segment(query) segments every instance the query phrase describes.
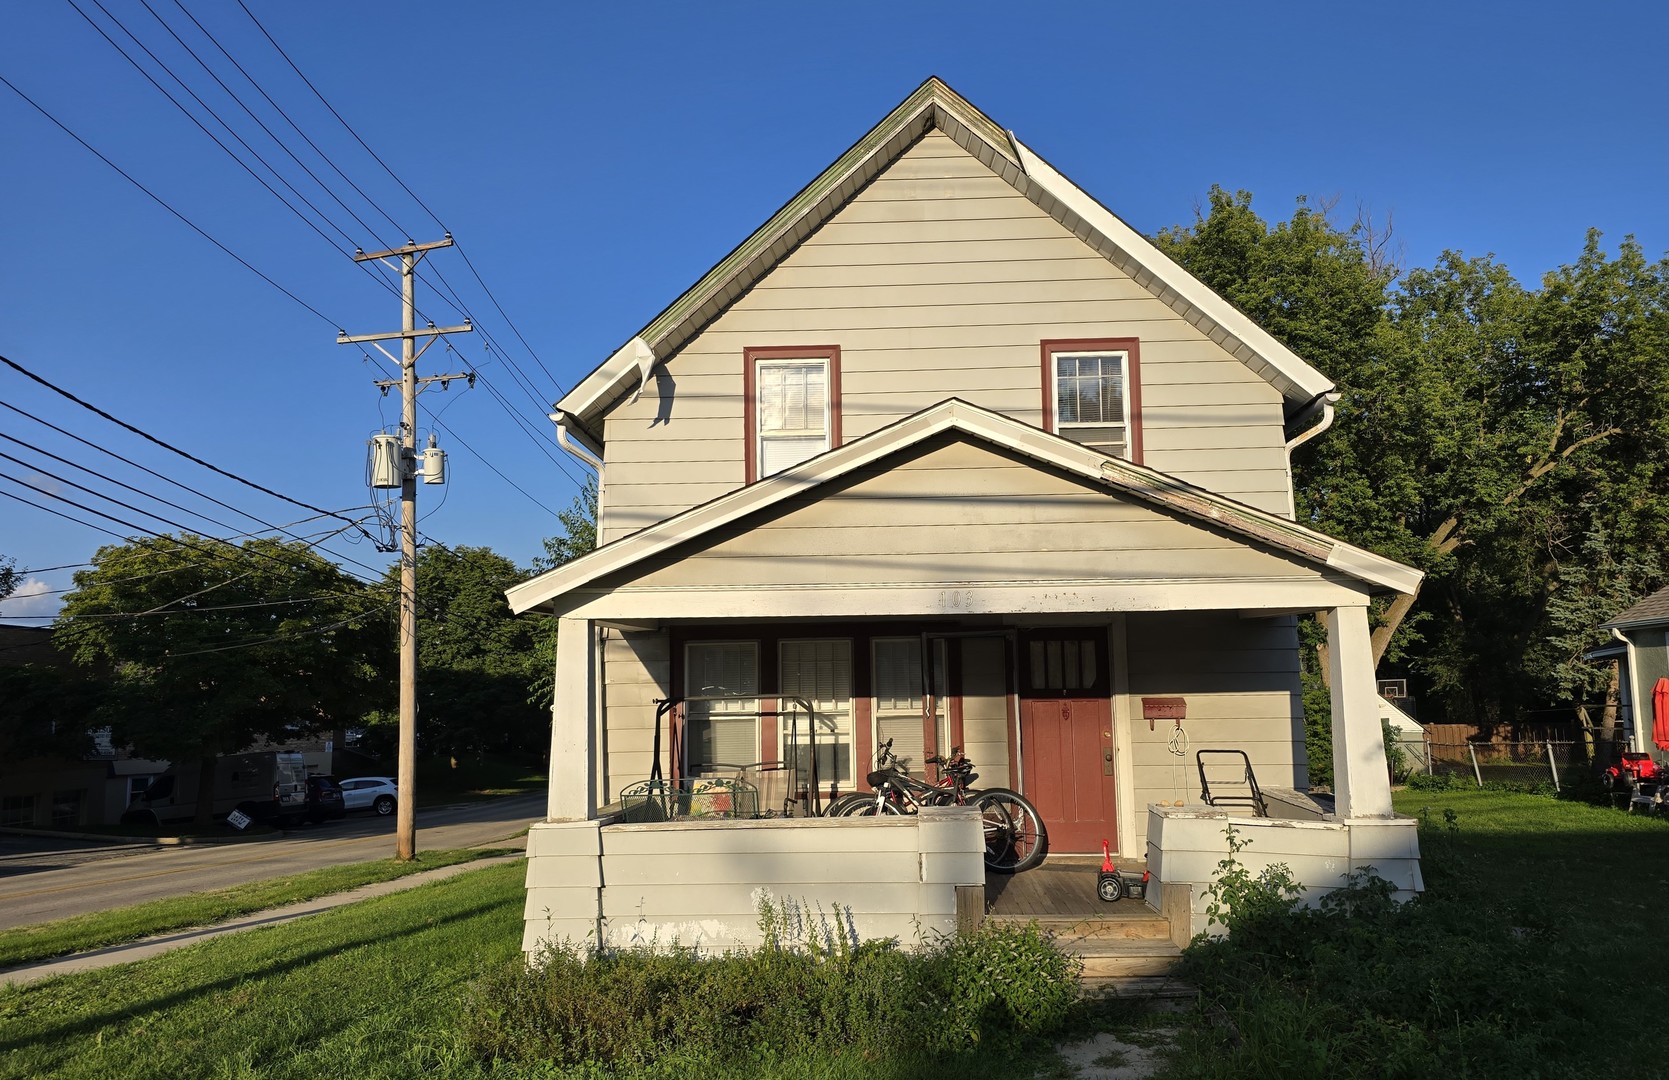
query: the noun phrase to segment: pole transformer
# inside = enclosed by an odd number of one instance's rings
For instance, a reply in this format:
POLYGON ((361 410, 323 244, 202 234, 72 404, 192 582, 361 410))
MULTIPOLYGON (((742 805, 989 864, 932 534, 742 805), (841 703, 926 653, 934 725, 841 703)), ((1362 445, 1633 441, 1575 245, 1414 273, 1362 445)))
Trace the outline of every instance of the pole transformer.
POLYGON ((449 233, 443 240, 421 244, 410 242, 404 247, 373 253, 355 252, 355 262, 378 260, 399 270, 402 280, 402 327, 401 331, 359 335, 338 334, 338 344, 370 343, 399 366, 402 407, 401 432, 400 621, 400 697, 397 785, 396 857, 405 862, 416 855, 415 801, 415 733, 417 710, 417 600, 416 577, 417 545, 417 395, 421 384, 473 376, 450 375, 419 379, 416 372, 417 359, 442 335, 472 331, 472 324, 437 329, 432 323, 421 329, 416 327, 415 268, 428 251, 454 245, 449 233), (398 359, 380 343, 394 339, 402 341, 398 359), (419 347, 418 338, 428 339, 419 347))

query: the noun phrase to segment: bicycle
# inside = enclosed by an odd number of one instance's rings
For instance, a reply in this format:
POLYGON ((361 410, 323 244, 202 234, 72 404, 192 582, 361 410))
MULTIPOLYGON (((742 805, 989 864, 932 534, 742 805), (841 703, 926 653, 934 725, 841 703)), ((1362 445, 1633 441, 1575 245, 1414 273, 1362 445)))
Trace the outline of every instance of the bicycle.
POLYGON ((984 857, 987 868, 1000 873, 1015 873, 1031 868, 1043 859, 1047 848, 1047 832, 1037 809, 1019 793, 1005 788, 975 789, 969 786, 979 776, 959 746, 953 749, 950 757, 929 756, 925 762, 941 767, 940 780, 935 784, 913 777, 900 765, 892 750, 893 740, 889 739, 877 749, 877 769, 866 777, 873 791, 848 793, 832 802, 826 812, 827 816, 876 816, 914 813, 924 806, 973 805, 981 814, 985 843, 984 857))

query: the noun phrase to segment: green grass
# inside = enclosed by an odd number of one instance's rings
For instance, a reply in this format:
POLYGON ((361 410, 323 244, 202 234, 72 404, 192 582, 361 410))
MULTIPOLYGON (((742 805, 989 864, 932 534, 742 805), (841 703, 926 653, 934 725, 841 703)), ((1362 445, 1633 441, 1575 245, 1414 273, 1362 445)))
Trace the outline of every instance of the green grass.
POLYGON ((425 758, 417 762, 417 804, 421 807, 480 800, 502 796, 545 791, 548 779, 541 767, 488 756, 481 758, 425 758))
POLYGON ((240 916, 498 853, 488 849, 459 849, 420 853, 415 860, 404 863, 391 859, 326 868, 183 897, 164 899, 115 910, 95 913, 0 932, 0 967, 10 967, 63 955, 115 945, 156 934, 221 922, 240 916))
MULTIPOLYGON (((0 1079, 242 1077, 313 1080, 321 1076, 495 1078, 541 1077, 568 1080, 757 1080, 851 1080, 905 1080, 944 1069, 964 1080, 1066 1079, 1059 1059, 1046 1045, 1024 1053, 990 1052, 970 1041, 964 1052, 925 1059, 906 1044, 880 1062, 822 1055, 752 1060, 724 1066, 665 1058, 622 1071, 482 1064, 471 1055, 464 1026, 474 983, 519 961, 523 898, 523 867, 493 866, 404 892, 347 906, 294 923, 209 940, 147 961, 0 990, 0 1079)), ((1115 1003, 1088 1010, 1074 1035, 1140 1021, 1115 1003)))
POLYGON ((506 864, 331 911, 292 924, 214 939, 144 962, 0 990, 0 1078, 69 1077, 297 1077, 469 1076, 478 1073, 452 1023, 471 980, 515 957, 520 944, 523 866, 506 864))
POLYGON ((1204 993, 1162 1076, 1167 1080, 1260 1076, 1397 1077, 1588 1077, 1604 1062, 1644 1075, 1664 1075, 1649 1044, 1643 1056, 1607 1057, 1606 1032, 1655 1032, 1661 1011, 1649 977, 1669 935, 1669 822, 1548 796, 1463 790, 1399 792, 1395 808, 1428 821, 1421 838, 1426 895, 1402 909, 1374 905, 1370 896, 1348 917, 1285 916, 1237 930, 1227 945, 1191 949, 1185 964, 1204 993))

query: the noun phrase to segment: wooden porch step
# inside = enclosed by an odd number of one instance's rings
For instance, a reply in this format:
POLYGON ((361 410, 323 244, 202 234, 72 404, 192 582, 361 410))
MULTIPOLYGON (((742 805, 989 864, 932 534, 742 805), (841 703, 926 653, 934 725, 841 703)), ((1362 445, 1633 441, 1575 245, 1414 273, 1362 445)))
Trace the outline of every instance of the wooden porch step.
POLYGON ((1169 920, 1142 902, 1121 901, 1117 906, 1108 905, 1106 912, 1050 915, 1013 915, 993 912, 986 916, 987 921, 1023 926, 1034 922, 1065 945, 1083 941, 1170 941, 1171 934, 1169 920))
POLYGON ((1122 998, 1134 998, 1176 1001, 1194 999, 1198 994, 1197 988, 1172 976, 1119 976, 1083 977, 1080 983, 1085 996, 1095 995, 1122 998))
POLYGON ((1172 973, 1180 960, 1181 951, 1169 941, 1098 941, 1083 940, 1072 944, 1062 943, 1064 948, 1080 957, 1084 964, 1082 979, 1086 982, 1117 978, 1166 976, 1172 973))

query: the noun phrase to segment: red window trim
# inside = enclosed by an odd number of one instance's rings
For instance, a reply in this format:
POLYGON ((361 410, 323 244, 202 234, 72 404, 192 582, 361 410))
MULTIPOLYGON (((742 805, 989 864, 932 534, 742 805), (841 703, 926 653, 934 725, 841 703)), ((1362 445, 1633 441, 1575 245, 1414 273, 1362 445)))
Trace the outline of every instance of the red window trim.
POLYGON ((744 407, 745 483, 751 484, 758 479, 757 446, 757 389, 756 366, 760 359, 825 359, 829 365, 830 449, 842 445, 841 418, 840 346, 836 345, 810 345, 802 346, 744 347, 743 395, 744 407))
POLYGON ((1053 405, 1054 372, 1052 360, 1055 352, 1119 351, 1127 354, 1126 389, 1130 414, 1129 444, 1131 461, 1136 464, 1143 464, 1139 338, 1094 338, 1090 339, 1047 339, 1040 342, 1040 357, 1042 377, 1042 417, 1044 430, 1056 433, 1053 405))

